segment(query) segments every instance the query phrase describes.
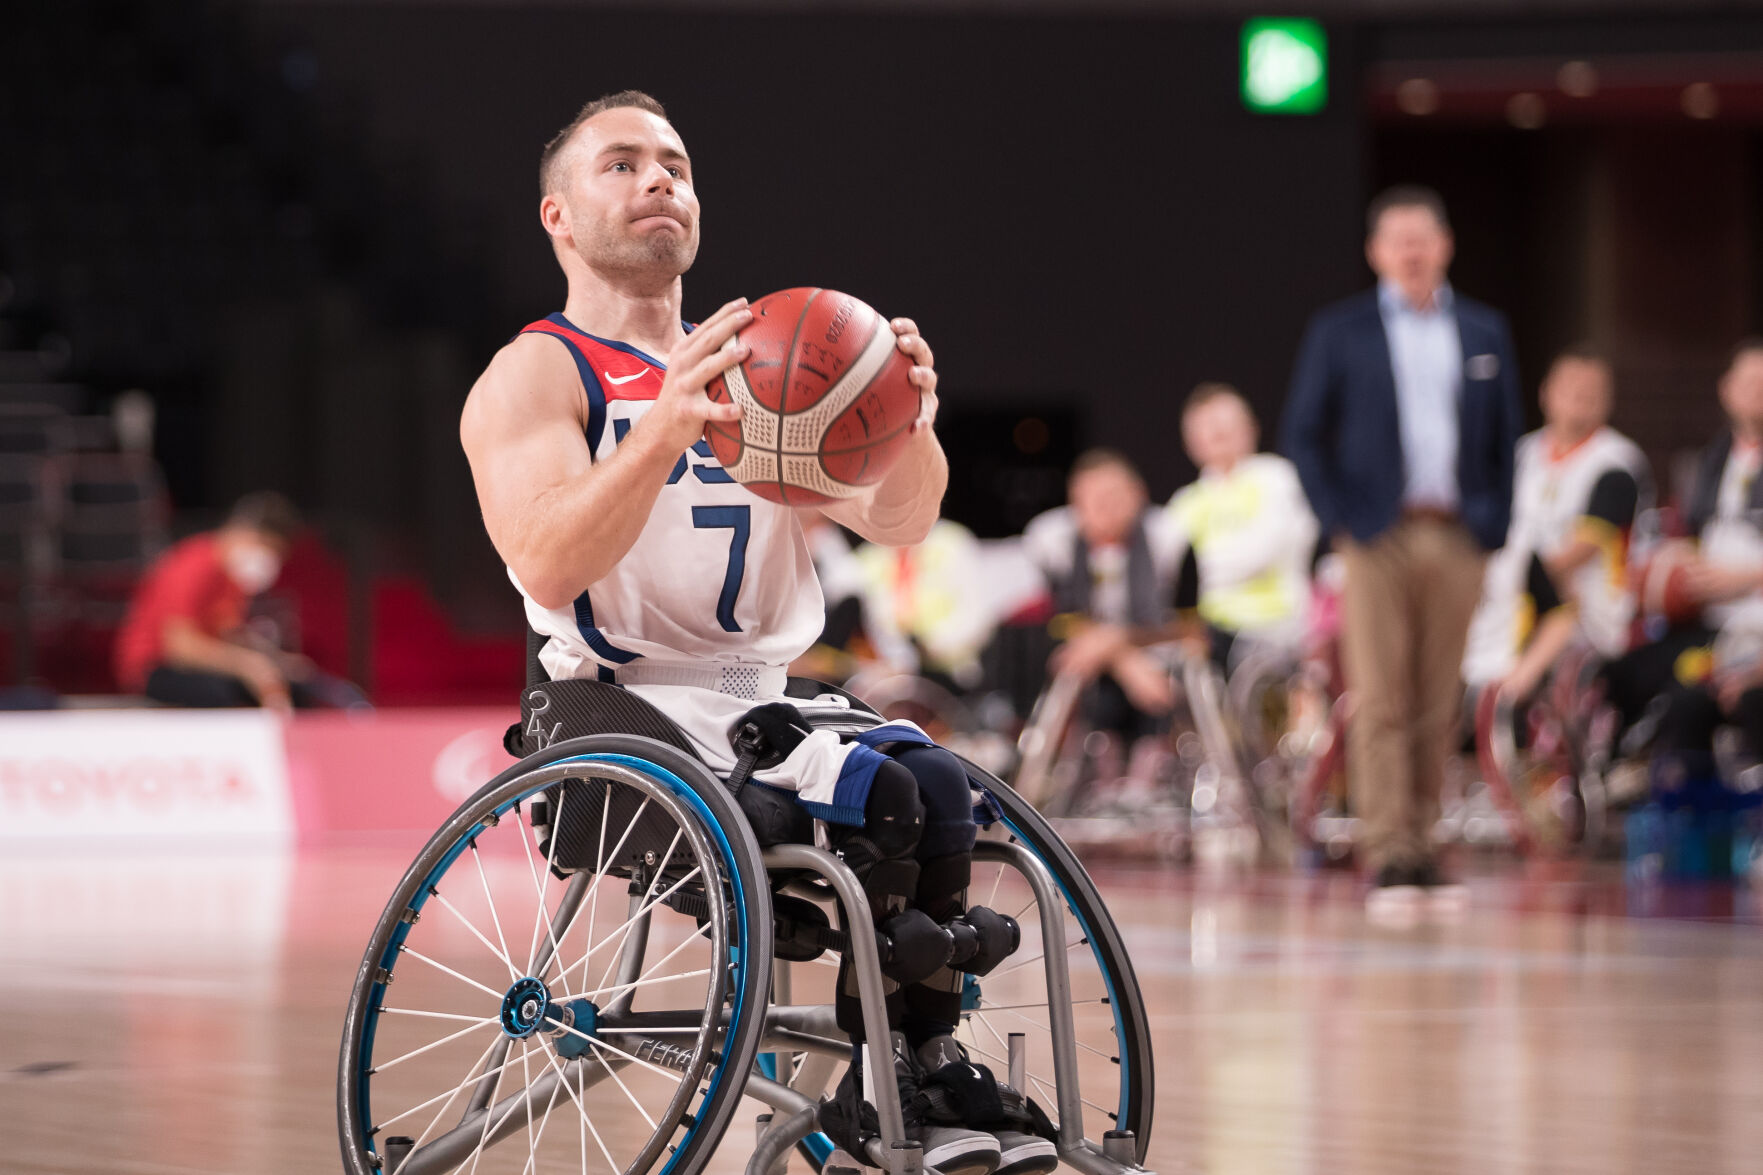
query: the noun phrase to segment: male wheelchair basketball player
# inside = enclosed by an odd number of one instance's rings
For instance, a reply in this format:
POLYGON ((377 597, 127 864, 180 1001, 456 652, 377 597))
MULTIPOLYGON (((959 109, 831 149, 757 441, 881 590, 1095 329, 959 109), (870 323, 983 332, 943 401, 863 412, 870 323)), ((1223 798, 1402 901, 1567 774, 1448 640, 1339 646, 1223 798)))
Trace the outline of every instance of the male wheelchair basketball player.
MULTIPOLYGON (((785 1114, 764 1128, 747 1170, 770 1175, 790 1146, 826 1131, 808 1150, 817 1164, 1029 1175, 1059 1162, 1115 1174, 1140 1162, 1150 1118, 1150 1060, 1143 1010, 1117 934, 1077 862, 1009 791, 903 724, 879 725, 839 694, 791 697, 784 668, 819 632, 821 600, 795 513, 738 486, 702 440, 708 423, 739 420, 739 408, 710 401, 705 386, 750 353, 734 335, 755 316, 740 299, 692 329, 680 320, 681 276, 696 254, 699 209, 683 144, 652 97, 628 91, 592 103, 548 145, 541 162, 541 217, 570 286, 565 311, 531 325, 498 354, 469 397, 460 429, 490 534, 524 599, 545 683, 527 693, 518 764, 476 793, 430 841, 399 885, 370 942, 351 998, 339 1071, 340 1129, 351 1171, 530 1170, 548 1165, 694 1173, 710 1158, 744 1092, 785 1114), (795 1003, 789 965, 839 955, 815 1003, 795 1003), (1099 1146, 1086 1141, 1089 1108, 1110 1118, 1099 1146), (999 839, 976 846, 976 824, 995 826, 999 839)), ((880 543, 915 542, 935 519, 948 470, 933 431, 936 379, 929 347, 904 318, 885 337, 909 358, 921 409, 895 470, 864 493, 822 506, 827 516, 880 543)))

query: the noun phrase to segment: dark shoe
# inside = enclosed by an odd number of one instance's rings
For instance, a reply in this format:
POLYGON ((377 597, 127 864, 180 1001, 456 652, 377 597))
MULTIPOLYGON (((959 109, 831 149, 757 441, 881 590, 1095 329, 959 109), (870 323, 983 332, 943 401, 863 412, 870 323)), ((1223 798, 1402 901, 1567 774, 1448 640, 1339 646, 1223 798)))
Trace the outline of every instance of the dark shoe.
MULTIPOLYGON (((1052 1139, 992 1122, 988 1127, 988 1134, 995 1139, 999 1154, 997 1166, 993 1175, 1046 1175, 1056 1169, 1059 1163, 1057 1148, 1052 1139)), ((980 1072, 990 1072, 973 1066, 962 1046, 952 1036, 942 1035, 928 1040, 917 1049, 915 1059, 923 1073, 930 1074, 952 1065, 966 1066, 980 1072)), ((1018 1093, 993 1077, 993 1083, 999 1087, 1001 1104, 1012 1095, 1023 1101, 1018 1093)), ((934 1165, 927 1156, 926 1165, 934 1165)))
POLYGON ((914 1112, 921 1081, 927 1074, 924 1062, 908 1048, 902 1034, 894 1033, 895 1066, 908 1139, 920 1142, 923 1149, 923 1163, 947 1175, 992 1175, 998 1169, 1001 1158, 1000 1143, 991 1133, 963 1126, 926 1121, 921 1108, 914 1112))
POLYGON ((1407 861, 1392 861, 1378 867, 1366 897, 1366 913, 1374 922, 1397 928, 1407 928, 1416 923, 1426 894, 1420 884, 1417 868, 1407 861))
POLYGON ((1461 908, 1467 904, 1467 888, 1461 883, 1448 879, 1439 868, 1436 861, 1429 858, 1415 867, 1413 873, 1416 884, 1421 888, 1430 907, 1436 912, 1450 912, 1461 908))

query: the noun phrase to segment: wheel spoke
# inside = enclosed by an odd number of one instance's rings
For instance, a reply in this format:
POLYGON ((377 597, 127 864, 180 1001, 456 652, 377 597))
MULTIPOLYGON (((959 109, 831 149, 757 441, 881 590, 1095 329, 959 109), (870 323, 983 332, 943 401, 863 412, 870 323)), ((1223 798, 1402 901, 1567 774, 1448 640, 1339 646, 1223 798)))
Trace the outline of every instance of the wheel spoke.
MULTIPOLYGON (((603 1139, 594 1125, 582 1099, 574 1090, 569 1088, 566 1075, 562 1070, 550 1042, 541 1038, 540 1042, 548 1062, 561 1078, 565 1089, 575 1102, 581 1121, 592 1135, 607 1163, 609 1172, 619 1172, 622 1168, 612 1157, 603 1139)), ((584 1170, 587 1164, 584 1157, 584 1170)), ((585 1093, 585 1074, 583 1084, 585 1093)))
POLYGON ((498 940, 501 946, 501 957, 507 961, 512 972, 511 954, 508 950, 505 937, 480 853, 474 837, 470 844, 471 850, 498 940))
POLYGON ((671 1079, 677 1084, 684 1084, 684 1075, 675 1071, 663 1068, 640 1058, 599 1038, 587 1038, 594 1047, 607 1051, 658 1074, 671 1079))
POLYGON ((388 1007, 383 1006, 378 1010, 382 1014, 393 1014, 476 1023, 483 1023, 496 1017, 486 1018, 462 1014, 388 1007))
POLYGON ((489 995, 500 1003, 506 993, 496 991, 405 945, 399 948, 402 953, 418 959, 443 972, 489 995))
POLYGON ((609 1075, 624 1093, 633 1106, 652 1130, 660 1129, 655 1121, 647 1112, 640 1101, 634 1096, 619 1074, 616 1068, 609 1063, 603 1058, 599 1058, 609 1075))
POLYGON ((627 983, 614 985, 581 993, 569 998, 581 998, 598 999, 602 997, 611 996, 643 987, 659 985, 676 980, 705 976, 713 973, 713 968, 702 968, 676 974, 653 980, 638 979, 627 983))
POLYGON ((695 867, 665 891, 652 897, 623 923, 611 931, 597 943, 593 944, 582 958, 565 969, 565 974, 584 964, 616 935, 620 935, 620 946, 624 940, 621 932, 628 933, 629 928, 644 915, 663 902, 700 873, 699 867, 695 867))
MULTIPOLYGON (((479 1066, 486 1063, 494 1047, 493 1042, 469 1068, 467 1080, 452 1090, 443 1104, 413 1144, 409 1153, 414 1154, 417 1146, 431 1134, 439 1123, 446 1115, 458 1094, 471 1084, 473 1079, 470 1075, 476 1071, 479 1066)), ((380 1124, 381 1129, 397 1119, 393 1119, 380 1124)), ((399 1175, 395 1169, 389 1175, 399 1175)))
POLYGON ((507 1061, 493 1069, 480 1074, 475 1073, 476 1064, 481 1064, 489 1056, 490 1050, 486 1049, 484 1055, 473 1067, 473 1075, 467 1077, 464 1082, 398 1114, 375 1124, 375 1130, 381 1130, 450 1096, 494 1074, 498 1075, 515 1062, 507 1061))
MULTIPOLYGON (((541 873, 537 871, 532 850, 532 840, 536 830, 529 823, 520 805, 516 803, 514 811, 522 832, 520 839, 525 857, 537 891, 537 905, 528 956, 528 974, 536 973, 539 969, 537 963, 542 931, 550 931, 550 919, 546 917, 548 909, 548 887, 555 861, 555 855, 559 839, 558 832, 568 796, 568 788, 561 788, 559 794, 557 810, 553 817, 552 834, 545 868, 541 873)), ((551 936, 552 951, 557 951, 555 934, 551 936)))
MULTIPOLYGON (((1012 1008, 987 1004, 982 997, 980 1012, 998 1011, 1014 1017, 1043 1032, 1051 1034, 1051 1027, 1021 1014, 1012 1008)), ((1108 1059, 1113 1060, 1112 1054, 1096 1048, 1080 1040, 1073 1039, 1073 1044, 1078 1048, 1108 1059)), ((1023 1005, 1028 1007, 1047 1006, 1045 1005, 1023 1005)))
MULTIPOLYGON (((597 910, 597 892, 601 881, 608 875, 606 867, 606 856, 602 854, 596 862, 596 871, 583 904, 590 908, 589 937, 592 937, 594 914, 597 910)), ((639 822, 650 801, 649 796, 644 796, 630 822, 611 851, 611 856, 615 857, 639 822)), ((602 806, 602 824, 600 834, 600 849, 604 848, 607 813, 611 806, 610 801, 612 781, 605 781, 607 785, 606 801, 602 806)), ((582 908, 580 904, 558 939, 568 939, 582 908)), ((575 964, 567 968, 560 968, 560 977, 565 977, 575 964)), ((584 965, 582 984, 587 985, 587 973, 584 965)), ((555 835, 552 842, 555 848, 555 835)))
POLYGON ((515 968, 505 951, 501 951, 435 887, 431 886, 429 890, 430 895, 444 907, 500 961, 507 967, 511 981, 520 978, 520 974, 515 968))
POLYGON ((480 1020, 447 1036, 384 1063, 377 1063, 366 1072, 370 1076, 379 1074, 405 1061, 428 1052, 458 1039, 482 1028, 496 1023, 499 1017, 488 1017, 480 1020))
MULTIPOLYGON (((623 954, 631 929, 640 919, 674 891, 678 890, 684 881, 698 872, 698 868, 694 867, 693 871, 670 888, 667 894, 651 899, 626 920, 623 926, 618 950, 612 952, 599 982, 604 987, 623 954)), ((656 882, 664 877, 683 833, 683 828, 676 828, 674 835, 654 874, 656 882)), ((708 901, 708 890, 706 886, 706 901, 708 901)), ((590 949, 590 953, 598 947, 590 949)))

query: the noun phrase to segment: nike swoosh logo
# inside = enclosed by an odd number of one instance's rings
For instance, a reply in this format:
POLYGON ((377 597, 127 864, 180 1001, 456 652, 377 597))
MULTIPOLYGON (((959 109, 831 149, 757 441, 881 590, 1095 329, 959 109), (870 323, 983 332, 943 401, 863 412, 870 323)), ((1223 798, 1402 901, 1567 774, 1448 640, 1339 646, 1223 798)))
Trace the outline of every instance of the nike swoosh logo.
POLYGON ((646 366, 643 370, 631 375, 620 377, 612 377, 609 372, 602 372, 603 375, 608 382, 614 385, 621 385, 632 381, 648 373, 650 368, 646 366))

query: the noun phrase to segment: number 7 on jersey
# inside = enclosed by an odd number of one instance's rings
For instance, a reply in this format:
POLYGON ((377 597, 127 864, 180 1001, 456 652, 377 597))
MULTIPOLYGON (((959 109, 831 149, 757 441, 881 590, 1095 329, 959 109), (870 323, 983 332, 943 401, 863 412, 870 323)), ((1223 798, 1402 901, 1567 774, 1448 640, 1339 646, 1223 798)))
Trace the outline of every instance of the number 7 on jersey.
POLYGON ((724 631, 735 632, 743 631, 735 619, 734 610, 744 577, 745 561, 750 532, 751 508, 746 505, 734 506, 692 506, 693 527, 699 529, 713 529, 728 528, 732 530, 726 571, 717 607, 717 619, 724 631))

